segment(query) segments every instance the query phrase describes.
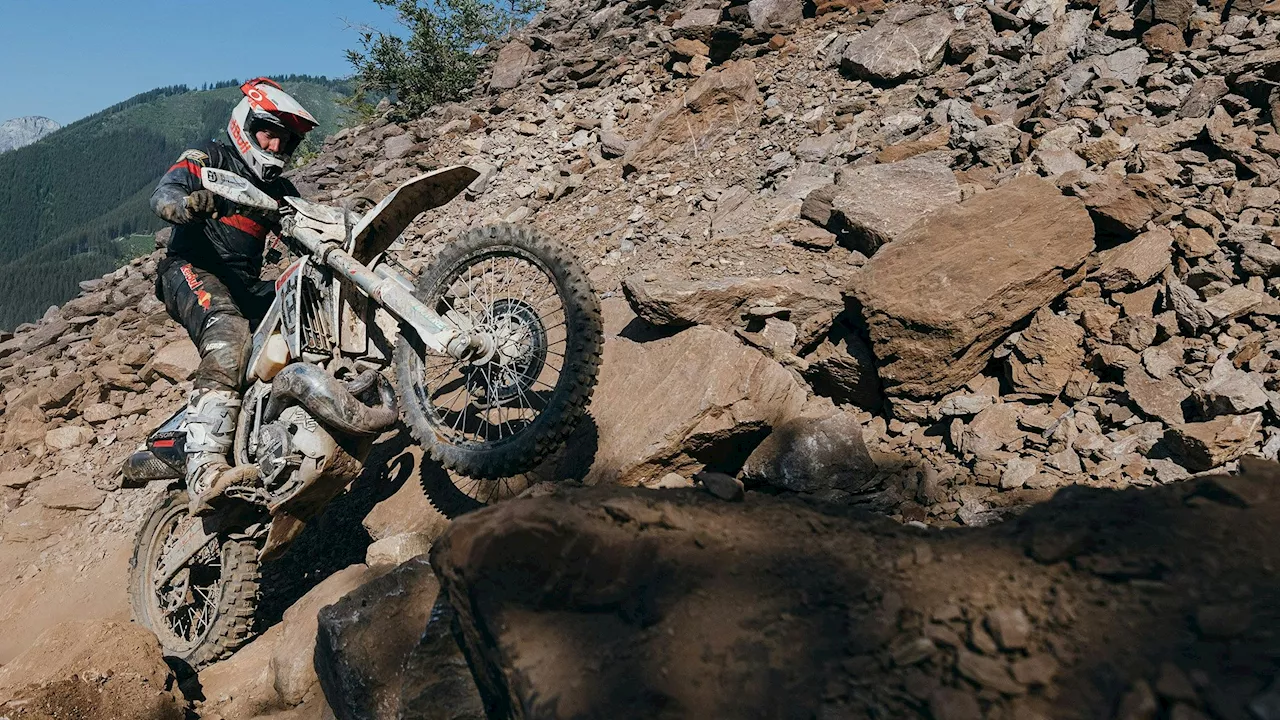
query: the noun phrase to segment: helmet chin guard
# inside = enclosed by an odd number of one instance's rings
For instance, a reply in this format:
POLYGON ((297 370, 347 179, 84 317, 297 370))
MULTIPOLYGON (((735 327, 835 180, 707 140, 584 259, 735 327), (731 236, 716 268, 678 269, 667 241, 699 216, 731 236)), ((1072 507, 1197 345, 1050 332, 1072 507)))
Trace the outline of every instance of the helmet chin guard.
POLYGON ((276 83, 266 78, 256 78, 243 84, 240 89, 245 96, 233 110, 227 131, 233 146, 243 161, 260 180, 268 183, 281 175, 304 136, 319 124, 314 117, 276 83), (279 152, 271 152, 261 147, 256 138, 256 132, 266 128, 282 131, 286 138, 279 152))

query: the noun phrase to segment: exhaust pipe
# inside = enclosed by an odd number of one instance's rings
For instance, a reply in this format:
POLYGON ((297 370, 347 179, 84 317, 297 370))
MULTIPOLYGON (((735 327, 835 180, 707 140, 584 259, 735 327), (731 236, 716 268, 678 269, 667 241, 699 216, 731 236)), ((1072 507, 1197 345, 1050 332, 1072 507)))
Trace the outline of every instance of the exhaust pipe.
POLYGON ((338 380, 320 367, 303 363, 295 363, 281 370, 272 380, 272 393, 264 412, 263 422, 273 422, 289 405, 300 404, 320 422, 337 433, 350 436, 369 436, 378 434, 396 422, 398 413, 394 391, 388 381, 374 370, 368 370, 347 383, 338 380), (367 405, 356 397, 355 393, 363 392, 373 385, 377 387, 379 399, 377 405, 367 405))

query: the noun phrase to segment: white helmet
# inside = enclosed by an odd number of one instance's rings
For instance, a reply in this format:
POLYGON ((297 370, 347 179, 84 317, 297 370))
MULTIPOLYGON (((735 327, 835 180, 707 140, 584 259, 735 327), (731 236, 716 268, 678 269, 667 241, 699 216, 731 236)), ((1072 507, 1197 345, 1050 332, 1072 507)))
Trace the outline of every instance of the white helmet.
POLYGON ((241 90, 245 96, 233 111, 228 127, 228 135, 241 158, 258 178, 267 183, 280 176, 304 136, 319 124, 314 117, 274 82, 266 78, 256 78, 243 84, 241 90), (256 132, 268 127, 285 131, 286 136, 278 152, 271 152, 261 147, 256 138, 256 132))

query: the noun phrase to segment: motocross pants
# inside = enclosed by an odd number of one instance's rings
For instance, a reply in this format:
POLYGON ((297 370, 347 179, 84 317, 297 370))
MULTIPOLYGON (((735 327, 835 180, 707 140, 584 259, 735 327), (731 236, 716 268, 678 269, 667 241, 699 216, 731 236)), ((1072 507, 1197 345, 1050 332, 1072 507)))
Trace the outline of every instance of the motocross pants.
POLYGON ((266 312, 272 298, 270 283, 265 282, 259 287, 248 288, 224 281, 217 276, 177 257, 170 256, 161 262, 157 280, 157 296, 163 301, 170 316, 184 326, 198 350, 201 360, 193 379, 194 390, 226 390, 238 394, 243 387, 252 329, 266 312))

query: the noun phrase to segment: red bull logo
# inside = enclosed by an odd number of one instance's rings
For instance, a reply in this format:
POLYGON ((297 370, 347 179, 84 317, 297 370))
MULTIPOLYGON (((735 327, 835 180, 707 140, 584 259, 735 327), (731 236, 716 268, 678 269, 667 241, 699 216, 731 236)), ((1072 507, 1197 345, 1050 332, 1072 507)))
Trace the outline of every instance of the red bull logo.
POLYGON ((199 305, 205 309, 210 309, 212 298, 211 294, 206 291, 202 290, 203 282, 195 274, 192 267, 189 263, 182 266, 180 270, 189 287, 195 294, 199 305))

